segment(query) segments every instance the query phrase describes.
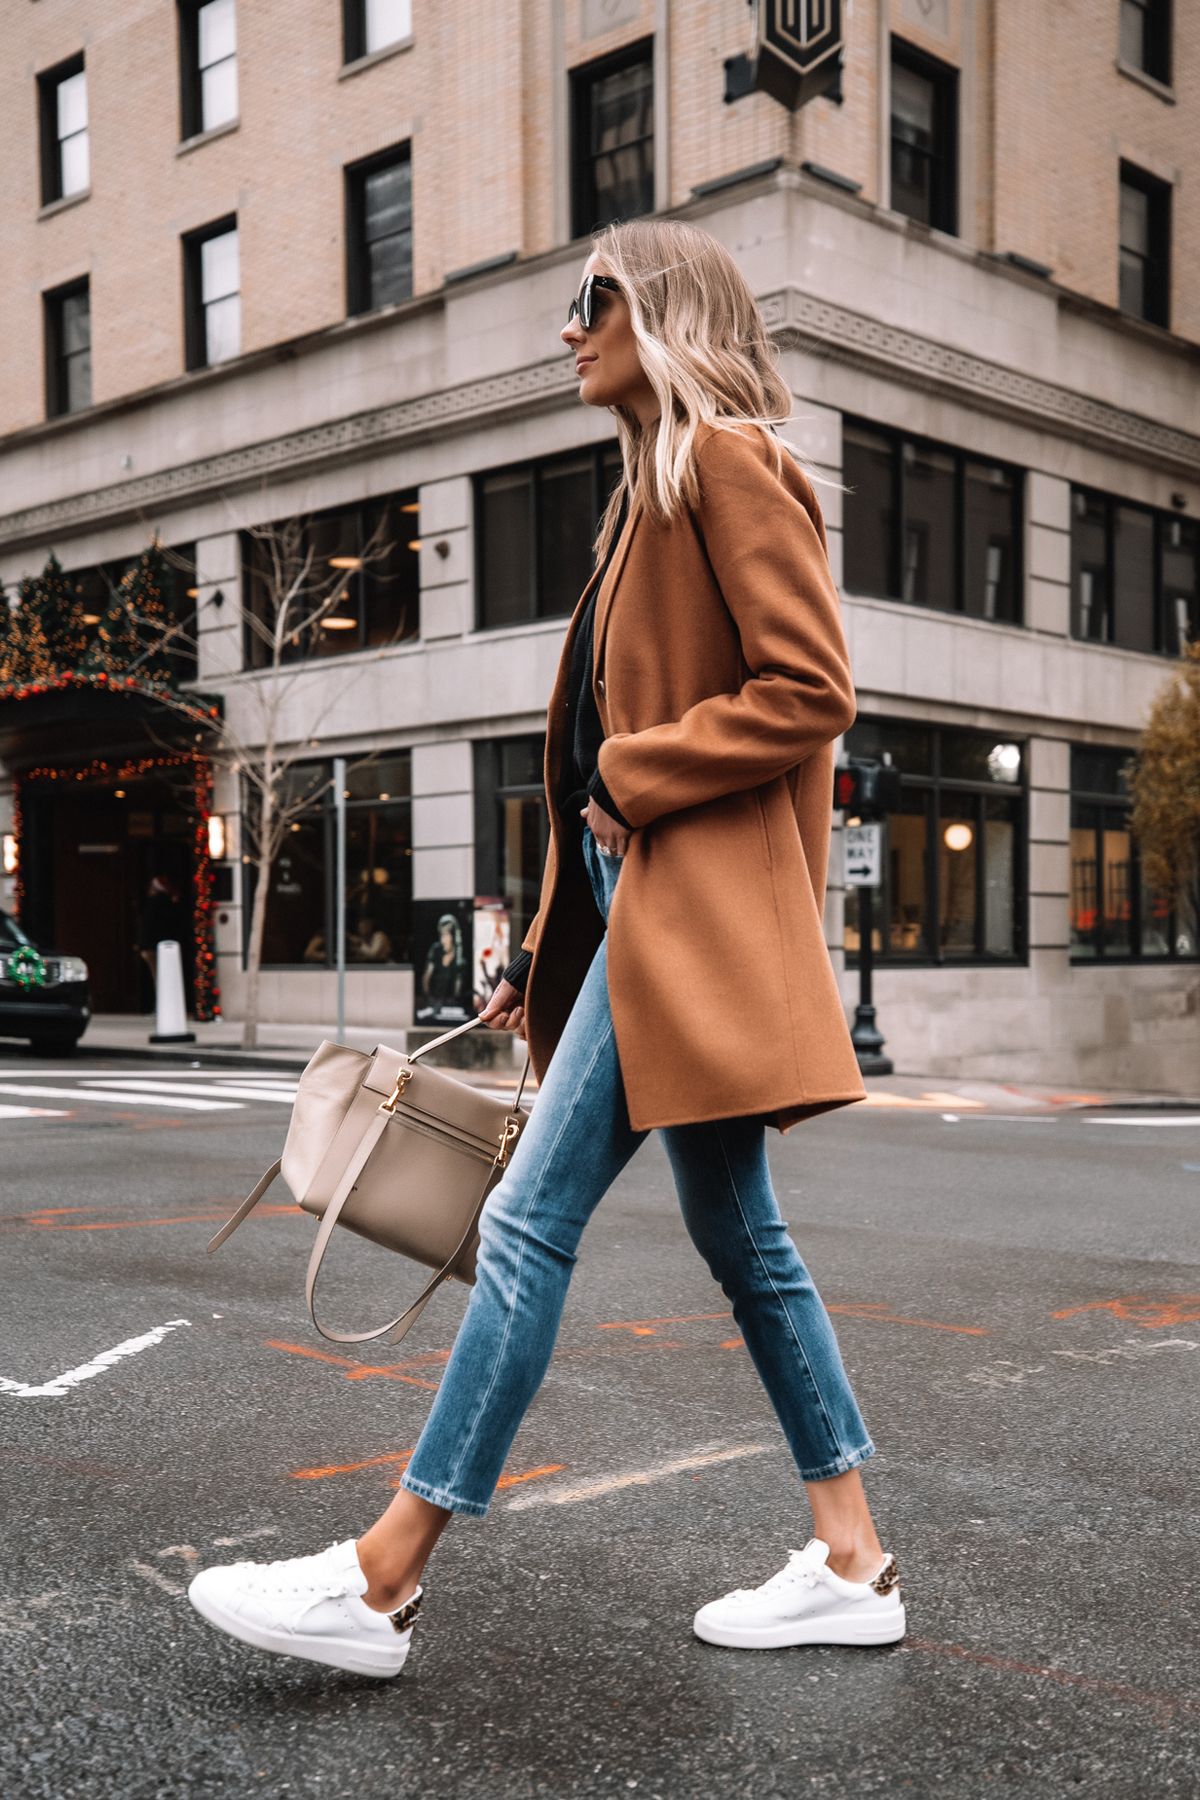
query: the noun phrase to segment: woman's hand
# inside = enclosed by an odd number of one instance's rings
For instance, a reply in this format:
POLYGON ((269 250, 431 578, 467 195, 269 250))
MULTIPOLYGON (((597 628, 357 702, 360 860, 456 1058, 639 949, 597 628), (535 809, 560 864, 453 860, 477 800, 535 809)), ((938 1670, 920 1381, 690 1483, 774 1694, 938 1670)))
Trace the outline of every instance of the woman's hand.
POLYGON ((488 1003, 479 1016, 489 1029, 513 1031, 522 1042, 525 1037, 524 996, 503 977, 499 982, 488 1003))
POLYGON ((599 846, 610 854, 619 857, 625 855, 630 841, 631 833, 600 807, 594 798, 589 797, 587 809, 581 811, 581 815, 599 846))

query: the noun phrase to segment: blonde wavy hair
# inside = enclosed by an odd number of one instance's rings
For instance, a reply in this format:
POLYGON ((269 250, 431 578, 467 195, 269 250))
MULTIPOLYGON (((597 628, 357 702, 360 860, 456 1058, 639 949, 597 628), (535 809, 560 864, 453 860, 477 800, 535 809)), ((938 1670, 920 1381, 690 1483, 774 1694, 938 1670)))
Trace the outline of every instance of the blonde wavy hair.
POLYGON ((695 438, 702 424, 730 430, 752 422, 770 431, 790 416, 793 398, 777 367, 777 358, 752 292, 730 253, 711 235, 689 224, 648 218, 608 226, 593 234, 593 250, 602 271, 616 279, 628 304, 642 366, 660 404, 660 418, 645 429, 627 408, 614 407, 623 459, 623 475, 601 520, 596 553, 606 554, 624 499, 663 522, 699 498, 695 438))

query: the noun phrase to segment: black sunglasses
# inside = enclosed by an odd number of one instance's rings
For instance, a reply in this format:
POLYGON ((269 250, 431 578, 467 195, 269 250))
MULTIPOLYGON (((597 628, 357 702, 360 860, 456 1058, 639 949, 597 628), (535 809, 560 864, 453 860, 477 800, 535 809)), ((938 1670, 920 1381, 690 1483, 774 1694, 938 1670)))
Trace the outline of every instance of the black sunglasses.
POLYGON ((615 293, 621 292, 619 285, 615 280, 600 275, 592 274, 585 278, 578 297, 571 302, 568 312, 568 324, 578 316, 585 331, 590 331, 596 318, 595 292, 596 288, 615 293))

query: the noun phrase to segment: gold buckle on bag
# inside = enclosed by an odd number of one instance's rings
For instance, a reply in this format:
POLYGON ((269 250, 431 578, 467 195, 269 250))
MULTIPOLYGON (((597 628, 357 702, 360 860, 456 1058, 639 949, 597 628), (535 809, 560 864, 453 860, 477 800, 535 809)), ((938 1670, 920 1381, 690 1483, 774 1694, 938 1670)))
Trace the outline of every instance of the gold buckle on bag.
POLYGON ((389 1097, 380 1103, 379 1111, 389 1114, 394 1114, 396 1107, 405 1087, 412 1078, 413 1072, 412 1068, 400 1069, 394 1088, 389 1097))
POLYGON ((519 1135, 521 1127, 518 1122, 510 1120, 506 1124, 500 1139, 500 1145, 496 1159, 497 1166, 501 1168, 506 1167, 512 1145, 519 1135))

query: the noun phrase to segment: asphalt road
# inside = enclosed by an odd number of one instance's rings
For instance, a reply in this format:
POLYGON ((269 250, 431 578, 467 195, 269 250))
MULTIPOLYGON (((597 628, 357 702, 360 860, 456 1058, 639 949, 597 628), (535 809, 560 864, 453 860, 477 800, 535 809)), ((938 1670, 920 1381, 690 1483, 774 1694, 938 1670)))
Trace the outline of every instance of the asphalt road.
MULTIPOLYGON (((551 1376, 524 1426, 488 1522, 454 1524, 429 1572, 427 1609, 401 1679, 386 1685, 251 1651, 212 1632, 182 1598, 192 1571, 215 1560, 304 1553, 363 1529, 388 1498, 429 1405, 465 1296, 447 1289, 402 1349, 341 1357, 306 1324, 301 1283, 313 1226, 282 1192, 212 1260, 203 1253, 215 1222, 279 1151, 287 1124, 287 1079, 89 1063, 60 1076, 14 1050, 0 1055, 4 1297, 0 1405, 5 1570, 0 1615, 0 1787, 9 1800, 197 1800, 201 1797, 564 1796, 1054 1795, 1200 1794, 1196 1472, 1200 1315, 1200 1124, 1103 1124, 1092 1114, 1022 1116, 875 1106, 809 1122, 771 1148, 785 1215, 831 1309, 879 1454, 865 1473, 884 1539, 902 1563, 911 1636, 893 1649, 732 1653, 696 1643, 689 1620, 698 1602, 769 1575, 809 1533, 802 1491, 725 1307, 681 1229, 662 1152, 651 1140, 601 1209, 586 1240, 551 1376), (170 1323, 154 1341, 49 1394, 34 1390, 170 1323)), ((387 1317, 414 1277, 398 1260, 346 1236, 326 1292, 330 1317, 351 1327, 387 1317)))

